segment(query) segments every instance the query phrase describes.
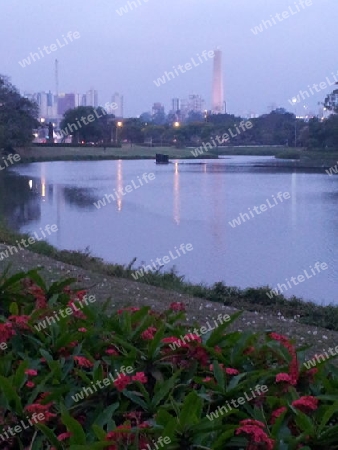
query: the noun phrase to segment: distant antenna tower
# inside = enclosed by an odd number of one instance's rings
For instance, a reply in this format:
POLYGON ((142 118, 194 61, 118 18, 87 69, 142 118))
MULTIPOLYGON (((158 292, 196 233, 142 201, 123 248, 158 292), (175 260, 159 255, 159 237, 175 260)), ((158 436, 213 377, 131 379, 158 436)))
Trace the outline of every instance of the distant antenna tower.
POLYGON ((58 98, 59 90, 59 82, 58 65, 58 61, 56 58, 55 63, 55 75, 56 91, 56 95, 58 98))

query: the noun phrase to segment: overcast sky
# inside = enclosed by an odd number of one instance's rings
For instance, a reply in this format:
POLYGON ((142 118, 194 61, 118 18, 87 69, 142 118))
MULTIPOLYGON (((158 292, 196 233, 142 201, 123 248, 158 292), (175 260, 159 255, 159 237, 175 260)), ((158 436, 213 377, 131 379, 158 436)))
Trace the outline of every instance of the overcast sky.
POLYGON ((220 47, 223 53, 224 86, 228 112, 238 114, 251 111, 261 114, 267 112, 268 105, 272 104, 292 110, 288 101, 301 90, 309 90, 311 97, 297 106, 299 111, 305 107, 317 113, 317 103, 323 100, 332 87, 311 94, 308 86, 325 81, 327 76, 333 82, 333 75, 338 73, 337 34, 338 0, 312 0, 312 5, 296 8, 300 0, 133 0, 139 5, 131 10, 127 0, 2 0, 0 4, 1 25, 0 30, 0 73, 8 76, 20 91, 55 91, 54 60, 59 59, 59 92, 86 92, 91 86, 99 90, 99 104, 104 105, 115 91, 123 93, 125 101, 125 116, 134 116, 151 109, 152 104, 157 101, 164 103, 167 113, 173 97, 185 98, 191 93, 200 94, 206 101, 207 109, 211 106, 212 59, 211 59, 157 88, 153 82, 174 66, 183 65, 203 51, 220 47), (63 41, 62 36, 70 31, 80 33, 80 38, 51 53, 23 68, 18 62, 39 49, 63 41), (276 24, 255 35, 251 30, 273 15, 276 24), (116 10, 122 7, 128 8, 128 12, 119 15, 116 10), (291 16, 283 19, 282 11, 289 11, 291 16), (281 21, 275 17, 279 12, 281 21))

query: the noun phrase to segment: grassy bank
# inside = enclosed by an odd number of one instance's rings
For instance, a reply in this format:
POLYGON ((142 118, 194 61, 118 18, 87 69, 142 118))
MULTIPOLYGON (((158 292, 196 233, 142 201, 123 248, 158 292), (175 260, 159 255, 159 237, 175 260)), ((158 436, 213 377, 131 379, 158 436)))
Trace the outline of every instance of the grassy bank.
MULTIPOLYGON (((159 271, 146 273, 143 277, 139 278, 139 282, 175 291, 181 293, 249 311, 279 313, 286 318, 293 318, 297 315, 299 321, 304 324, 318 326, 332 330, 338 331, 338 306, 322 306, 294 297, 287 299, 282 294, 270 299, 267 294, 271 288, 263 287, 242 289, 225 285, 222 281, 210 286, 199 284, 193 284, 185 281, 184 276, 178 275, 174 269, 168 272, 159 271)), ((46 242, 40 241, 30 246, 29 250, 49 257, 62 262, 105 275, 123 278, 134 281, 133 275, 136 269, 136 257, 129 265, 111 264, 105 263, 102 259, 94 257, 88 252, 58 250, 46 242)), ((11 231, 4 225, 0 225, 0 241, 10 245, 14 245, 23 238, 27 239, 28 235, 21 235, 11 231)))

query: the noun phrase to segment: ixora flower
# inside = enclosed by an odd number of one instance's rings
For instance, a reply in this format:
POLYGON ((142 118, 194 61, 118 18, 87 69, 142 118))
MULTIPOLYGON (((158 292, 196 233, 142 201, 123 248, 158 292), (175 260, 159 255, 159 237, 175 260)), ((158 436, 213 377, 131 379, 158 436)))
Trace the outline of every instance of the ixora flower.
POLYGON ((144 384, 147 383, 148 380, 144 373, 145 372, 137 372, 133 377, 132 375, 132 380, 134 381, 138 381, 144 384))
POLYGON ((226 374, 231 375, 238 375, 240 373, 237 369, 231 368, 226 368, 225 370, 226 374))
POLYGON ((289 370, 290 380, 288 380, 289 384, 296 386, 299 378, 299 371, 298 360, 296 351, 294 347, 287 337, 284 336, 276 333, 270 333, 270 337, 274 340, 281 342, 281 343, 289 352, 291 357, 291 361, 289 366, 289 370))
POLYGON ((174 311, 186 311, 186 307, 185 307, 184 303, 180 302, 172 302, 170 305, 169 309, 173 310, 174 311))
POLYGON ((13 328, 13 327, 12 323, 8 322, 6 323, 0 323, 0 343, 5 342, 7 342, 12 336, 16 334, 13 328))
POLYGON ((244 420, 240 422, 240 427, 236 430, 235 434, 237 435, 243 433, 249 435, 250 443, 246 450, 260 448, 266 450, 273 450, 275 441, 268 437, 268 436, 264 430, 265 426, 262 422, 257 421, 248 419, 249 420, 244 420), (265 447, 263 447, 259 444, 265 444, 265 447))
POLYGON ((117 390, 122 391, 131 383, 131 377, 127 375, 121 374, 119 374, 119 376, 113 383, 117 390))
POLYGON ((25 372, 26 375, 33 376, 37 376, 38 374, 38 372, 36 370, 32 369, 26 369, 25 372))
POLYGON ((280 373, 276 375, 276 381, 277 383, 282 382, 286 382, 291 384, 292 380, 291 376, 287 373, 280 373))
POLYGON ((280 417, 283 413, 287 411, 287 408, 285 407, 281 407, 272 412, 271 417, 271 424, 274 424, 278 417, 280 417))
POLYGON ((13 315, 8 318, 11 322, 12 322, 20 329, 24 330, 28 330, 31 328, 27 325, 30 318, 30 316, 26 315, 16 316, 18 315, 13 315))
POLYGON ((58 441, 62 441, 67 439, 71 437, 72 435, 72 433, 70 432, 64 432, 57 436, 58 441))
POLYGON ((74 359, 78 365, 84 367, 89 368, 93 367, 94 364, 91 361, 84 357, 80 356, 74 356, 74 359))
POLYGON ((131 443, 135 440, 135 435, 131 434, 131 425, 129 424, 124 424, 119 426, 115 429, 116 430, 107 433, 105 440, 110 442, 114 445, 107 447, 107 450, 118 450, 119 447, 122 443, 127 445, 131 443))
POLYGON ((105 350, 105 353, 108 355, 113 356, 117 356, 120 354, 113 348, 109 348, 105 350))
POLYGON ((151 326, 141 333, 141 338, 144 340, 152 340, 154 337, 155 332, 156 334, 157 329, 155 327, 151 326))
POLYGON ((305 413, 309 412, 309 410, 316 410, 318 407, 318 399, 312 396, 303 396, 299 398, 299 399, 292 402, 292 406, 293 406, 301 411, 305 413))

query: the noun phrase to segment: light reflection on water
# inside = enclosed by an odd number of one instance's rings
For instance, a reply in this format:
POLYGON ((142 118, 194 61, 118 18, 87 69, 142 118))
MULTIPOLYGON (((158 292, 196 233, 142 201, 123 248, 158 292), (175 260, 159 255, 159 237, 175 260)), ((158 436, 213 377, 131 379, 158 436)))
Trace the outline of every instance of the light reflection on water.
POLYGON ((264 157, 233 157, 220 160, 188 161, 177 161, 166 166, 155 165, 153 161, 115 161, 38 163, 18 166, 0 176, 0 213, 6 217, 12 227, 25 232, 32 232, 47 224, 57 224, 59 231, 50 236, 50 242, 59 248, 84 249, 89 246, 93 254, 112 262, 129 263, 135 256, 146 263, 164 255, 183 243, 192 243, 194 250, 174 261, 178 271, 192 281, 211 283, 222 280, 228 284, 242 287, 264 285, 275 286, 291 276, 296 276, 318 261, 329 264, 327 271, 289 291, 286 295, 295 295, 321 302, 336 301, 335 295, 338 278, 338 252, 337 248, 338 222, 338 177, 330 177, 321 171, 308 173, 297 171, 255 166, 272 160, 264 157), (280 191, 291 193, 291 199, 235 228, 230 227, 229 222, 256 205, 260 205, 280 191), (146 173, 155 173, 156 179, 120 197, 98 210, 93 204, 106 195, 120 190, 146 173))

